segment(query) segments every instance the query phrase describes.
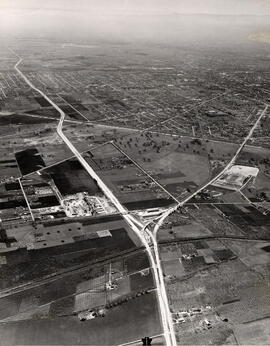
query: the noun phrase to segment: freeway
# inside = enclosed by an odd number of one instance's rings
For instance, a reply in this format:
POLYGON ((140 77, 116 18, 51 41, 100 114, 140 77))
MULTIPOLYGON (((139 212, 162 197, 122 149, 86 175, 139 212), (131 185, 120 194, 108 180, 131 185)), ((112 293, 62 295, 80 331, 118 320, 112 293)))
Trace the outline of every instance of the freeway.
MULTIPOLYGON (((75 147, 66 136, 63 131, 63 125, 65 118, 65 114, 61 108, 56 104, 41 90, 36 87, 24 74, 19 68, 19 66, 23 60, 22 58, 18 56, 15 52, 11 50, 12 53, 17 56, 19 60, 14 66, 14 68, 21 77, 29 86, 43 97, 57 110, 60 115, 60 118, 57 127, 57 132, 60 137, 89 174, 96 182, 106 196, 115 206, 122 215, 124 219, 141 241, 147 252, 150 263, 152 267, 155 281, 157 288, 157 294, 165 341, 167 346, 177 346, 172 319, 168 302, 167 293, 165 288, 163 271, 160 262, 158 252, 158 244, 154 244, 155 251, 154 255, 148 242, 149 240, 145 235, 144 228, 121 204, 112 192, 100 178, 75 147)), ((153 241, 156 240, 152 237, 153 241)))
POLYGON ((232 166, 233 166, 237 158, 242 151, 243 149, 251 138, 253 134, 259 123, 267 111, 269 106, 270 105, 266 104, 264 109, 250 130, 248 134, 244 139, 242 143, 239 147, 235 154, 229 162, 221 172, 216 176, 201 187, 182 201, 179 204, 180 207, 187 203, 189 201, 199 193, 213 183, 218 179, 232 166))
POLYGON ((245 138, 232 158, 221 172, 216 176, 198 189, 193 193, 180 202, 174 207, 170 208, 166 211, 163 214, 158 220, 154 228, 153 233, 149 232, 148 234, 150 238, 151 237, 154 248, 156 259, 160 266, 160 261, 158 248, 157 233, 164 220, 173 212, 180 207, 184 206, 188 202, 199 193, 210 185, 218 179, 233 165, 247 143, 251 138, 255 130, 263 117, 267 111, 269 106, 267 103, 265 107, 245 138))
POLYGON ((159 254, 158 243, 156 238, 158 230, 163 222, 173 211, 187 203, 196 195, 219 178, 222 175, 233 165, 241 152, 252 136, 260 121, 265 114, 268 108, 267 104, 264 109, 238 149, 230 161, 222 171, 215 177, 209 181, 192 194, 172 208, 167 209, 155 225, 153 233, 147 228, 149 227, 143 225, 125 209, 113 193, 101 179, 74 146, 66 136, 63 131, 63 126, 65 119, 65 114, 60 107, 56 104, 42 91, 34 86, 34 85, 23 73, 18 67, 24 59, 17 56, 19 60, 14 67, 17 72, 30 87, 42 96, 57 110, 60 115, 60 118, 57 127, 57 133, 77 158, 88 173, 97 183, 109 200, 113 203, 134 232, 139 237, 147 252, 150 263, 152 267, 155 281, 157 288, 157 294, 161 318, 166 344, 174 346, 176 345, 176 341, 171 314, 164 280, 164 276, 159 254))
MULTIPOLYGON (((161 263, 159 253, 157 237, 158 230, 166 218, 177 209, 183 206, 188 202, 195 196, 200 192, 222 176, 235 162, 237 158, 242 151, 245 146, 252 136, 259 123, 267 111, 269 106, 270 105, 265 105, 264 109, 250 130, 248 134, 244 139, 242 143, 232 158, 222 171, 216 176, 201 187, 182 201, 177 204, 177 205, 167 209, 162 215, 161 217, 157 218, 157 222, 154 228, 153 233, 148 230, 147 226, 145 226, 145 231, 148 235, 152 242, 158 270, 162 273, 161 263)), ((166 291, 164 280, 160 280, 160 284, 162 292, 166 291)), ((165 306, 169 306, 168 300, 166 302, 165 306)), ((166 299, 168 295, 164 294, 164 299, 166 299)))
MULTIPOLYGON (((174 211, 179 207, 182 207, 187 203, 194 197, 203 190, 212 184, 218 179, 232 166, 233 166, 240 153, 241 153, 243 149, 247 144, 250 139, 251 139, 254 132, 261 120, 263 118, 269 107, 269 105, 265 103, 265 107, 245 138, 232 158, 220 173, 202 186, 193 193, 185 198, 185 199, 179 202, 177 206, 169 209, 161 216, 156 225, 154 229, 153 236, 153 241, 154 247, 157 242, 157 233, 159 228, 165 219, 174 211)), ((156 256, 158 259, 158 250, 156 250, 156 256)))

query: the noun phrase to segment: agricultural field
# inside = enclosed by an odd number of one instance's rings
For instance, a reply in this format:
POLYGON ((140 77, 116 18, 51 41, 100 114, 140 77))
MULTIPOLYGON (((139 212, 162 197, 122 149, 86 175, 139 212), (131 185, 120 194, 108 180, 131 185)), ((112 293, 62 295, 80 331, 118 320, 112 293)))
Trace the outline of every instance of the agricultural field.
POLYGON ((90 340, 97 345, 106 345, 126 343, 131 340, 139 340, 142 332, 145 335, 156 335, 161 334, 161 330, 159 322, 158 310, 155 301, 154 293, 139 297, 135 300, 131 300, 125 304, 110 310, 104 318, 87 321, 83 323, 74 317, 70 317, 54 319, 43 318, 29 319, 16 322, 6 323, 0 325, 1 337, 0 345, 6 345, 7 341, 20 339, 23 343, 31 345, 40 345, 56 343, 63 345, 68 345, 76 343, 87 344, 90 340), (41 332, 35 333, 38 329, 41 332), (130 311, 135 312, 130 315, 130 311), (135 324, 138 328, 133 328, 135 324), (151 318, 148 317, 151 313, 151 318), (78 340, 78 334, 80 339, 78 340))
POLYGON ((130 210, 143 209, 157 207, 164 207, 174 203, 173 196, 150 176, 135 162, 129 158, 126 154, 113 144, 110 143, 93 149, 84 154, 85 158, 98 173, 119 199, 122 204, 130 210))
POLYGON ((269 262, 269 257, 270 243, 268 242, 256 241, 252 241, 246 242, 234 240, 235 241, 229 240, 224 240, 224 244, 225 244, 234 251, 234 252, 243 263, 252 270, 262 274, 265 278, 269 278, 269 272, 268 268, 269 262))
MULTIPOLYGON (((175 335, 180 345, 225 345, 266 344, 269 337, 270 166, 269 129, 270 102, 268 90, 270 86, 268 47, 253 42, 241 52, 248 33, 235 50, 223 47, 224 42, 207 50, 202 41, 192 45, 149 44, 148 40, 128 42, 93 39, 91 35, 77 41, 74 28, 73 37, 47 37, 40 32, 34 37, 19 35, 0 45, 0 337, 0 345, 106 345, 141 344, 141 339, 146 336, 153 338, 152 345, 164 344, 175 335)), ((172 17, 181 22, 177 11, 172 17)), ((215 33, 211 28, 207 40, 215 33)), ((155 14, 150 22, 159 18, 155 14)))
POLYGON ((12 244, 12 251, 8 252, 1 252, 1 278, 0 282, 2 288, 33 280, 43 276, 52 274, 63 269, 87 263, 94 263, 111 256, 117 256, 122 253, 132 251, 141 246, 140 243, 120 216, 115 215, 103 217, 83 219, 79 222, 58 221, 36 226, 30 225, 23 225, 19 228, 13 227, 6 231, 6 237, 12 244), (35 270, 38 266, 39 270, 35 270), (17 273, 14 278, 15 271, 17 273))
POLYGON ((141 332, 156 335, 161 333, 153 281, 147 258, 146 260, 142 251, 137 254, 126 255, 110 262, 105 261, 103 265, 94 266, 86 265, 79 268, 72 273, 64 272, 57 278, 21 293, 14 294, 7 298, 0 298, 1 306, 0 313, 1 325, 1 343, 16 337, 17 333, 21 334, 25 343, 39 345, 52 340, 66 344, 70 342, 65 333, 58 333, 57 337, 52 331, 53 326, 59 323, 64 329, 68 326, 72 336, 73 328, 79 328, 82 342, 89 337, 94 338, 96 344, 114 344, 139 338, 141 332), (91 308, 105 308, 105 317, 100 317, 94 320, 81 322, 78 317, 81 312, 91 308), (36 339, 37 335, 33 337, 33 328, 39 327, 47 331, 40 339, 36 339), (111 280, 118 286, 113 290, 106 290, 106 284, 111 276, 111 280), (106 332, 100 340, 100 330, 105 322, 106 332), (133 265, 137 258, 141 258, 140 265, 135 269, 133 265), (136 314, 128 314, 129 309, 135 309, 136 314), (125 324, 125 332, 120 332, 125 324), (133 328, 134 322, 139 328, 133 328), (113 337, 110 333, 114 330, 113 337), (148 317, 151 310, 151 318, 148 317), (69 285, 64 284, 69 281, 69 285))
POLYGON ((235 225, 221 213, 217 206, 202 203, 200 204, 196 204, 196 206, 191 204, 180 211, 171 214, 165 221, 159 230, 158 237, 160 243, 177 240, 209 238, 222 237, 244 237, 244 232, 242 232, 240 228, 235 225))
MULTIPOLYGON (((170 249, 170 259, 175 253, 175 258, 164 262, 165 269, 169 274, 171 270, 179 274, 168 279, 167 287, 172 311, 177 316, 181 316, 176 326, 177 339, 196 344, 200 343, 199 338, 208 342, 234 344, 238 337, 237 330, 241 331, 246 324, 259 319, 256 326, 265 330, 261 336, 263 341, 266 334, 265 323, 261 316, 267 317, 268 313, 269 295, 267 288, 267 280, 262 281, 259 273, 252 270, 242 262, 230 248, 234 249, 234 242, 226 243, 209 240, 203 243, 190 243, 188 249, 184 243, 170 249), (194 251, 203 254, 204 260, 207 264, 198 266, 198 261, 193 261, 191 256, 188 267, 190 271, 186 273, 186 264, 183 260, 184 255, 187 255, 187 250, 189 255, 194 255, 194 251), (259 311, 255 309, 257 305, 262 307, 259 311), (217 263, 217 253, 220 260, 217 263), (196 246, 192 250, 191 244, 196 246), (179 254, 182 259, 179 261, 179 254)), ((244 250, 247 243, 242 241, 238 246, 244 250)), ((164 254, 165 260, 168 249, 164 254)))

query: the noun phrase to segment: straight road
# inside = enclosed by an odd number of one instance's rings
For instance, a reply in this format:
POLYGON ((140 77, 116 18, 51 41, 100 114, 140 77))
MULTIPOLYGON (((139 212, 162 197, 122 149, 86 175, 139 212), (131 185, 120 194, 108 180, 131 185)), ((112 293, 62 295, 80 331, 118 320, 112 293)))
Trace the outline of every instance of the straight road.
POLYGON ((18 178, 17 180, 19 184, 25 200, 29 211, 33 222, 34 221, 35 221, 30 205, 26 194, 23 186, 21 180, 21 178, 18 178))
MULTIPOLYGON (((14 66, 14 68, 24 81, 34 90, 42 96, 58 111, 60 118, 57 128, 57 133, 77 158, 88 173, 96 182, 106 196, 115 206, 122 215, 127 223, 139 238, 146 249, 150 263, 152 267, 155 281, 157 288, 157 294, 165 340, 167 346, 177 346, 170 310, 168 302, 167 293, 165 288, 163 271, 159 261, 156 257, 156 252, 153 254, 147 238, 144 236, 143 227, 138 229, 138 221, 131 215, 128 212, 121 204, 112 192, 100 178, 65 135, 63 131, 63 125, 65 118, 65 114, 61 108, 56 104, 42 91, 36 87, 34 85, 24 74, 18 67, 23 60, 22 58, 12 51, 18 58, 18 62, 14 66)), ((157 243, 154 247, 158 250, 157 243)), ((154 237, 152 241, 155 241, 154 237)))
POLYGON ((173 212, 179 207, 183 206, 199 193, 210 185, 218 179, 232 166, 233 166, 236 160, 243 149, 251 138, 255 130, 263 117, 269 108, 269 104, 266 104, 264 109, 252 127, 233 157, 221 172, 216 176, 190 195, 183 200, 176 206, 167 210, 159 219, 154 229, 153 234, 150 232, 149 236, 152 237, 153 242, 157 261, 160 264, 159 254, 157 246, 158 242, 157 241, 157 233, 164 220, 173 212))
POLYGON ((269 106, 270 105, 266 104, 264 109, 252 127, 248 134, 244 139, 242 143, 238 149, 235 154, 229 162, 221 172, 211 180, 205 184, 200 188, 190 195, 185 199, 179 203, 180 208, 182 206, 189 201, 199 193, 210 185, 218 179, 232 166, 233 166, 236 160, 243 149, 252 136, 259 123, 267 111, 269 106))
POLYGON ((99 186, 107 197, 113 203, 129 225, 139 238, 146 249, 152 267, 157 288, 157 293, 161 317, 164 333, 165 340, 167 345, 175 346, 176 342, 174 330, 166 291, 163 272, 159 255, 158 244, 156 240, 156 236, 159 228, 168 215, 174 211, 177 207, 182 206, 189 201, 196 195, 219 178, 221 176, 233 165, 246 144, 252 136, 260 121, 268 109, 268 104, 265 108, 249 132, 231 160, 222 171, 215 177, 181 202, 176 206, 167 210, 158 221, 152 233, 132 216, 128 212, 121 204, 113 193, 103 182, 92 168, 65 135, 63 131, 63 125, 65 118, 65 113, 45 94, 40 90, 34 86, 32 82, 22 73, 18 67, 22 60, 19 56, 19 61, 15 64, 14 68, 29 86, 45 98, 60 114, 60 119, 57 128, 57 133, 69 148, 92 178, 96 180, 99 186), (151 240, 150 244, 153 245, 154 253, 153 253, 149 244, 149 238, 151 240))
POLYGON ((111 140, 111 144, 120 152, 124 155, 136 166, 147 176, 162 190, 168 195, 177 203, 179 203, 178 199, 174 196, 168 191, 156 180, 139 164, 126 153, 117 145, 112 141, 111 140))
MULTIPOLYGON (((163 214, 158 220, 154 228, 153 233, 148 230, 146 226, 145 230, 148 235, 152 240, 158 270, 163 274, 161 264, 159 253, 157 237, 158 230, 166 218, 179 207, 181 207, 189 201, 200 192, 215 181, 225 173, 235 162, 237 158, 249 140, 252 136, 260 121, 267 111, 269 106, 267 104, 258 118, 240 146, 230 161, 222 171, 215 177, 196 191, 178 204, 177 206, 170 208, 165 212, 163 214)), ((160 282, 160 288, 163 293, 164 291, 164 299, 167 299, 166 289, 163 278, 162 278, 160 282)), ((169 307, 168 299, 165 303, 165 306, 169 307)))

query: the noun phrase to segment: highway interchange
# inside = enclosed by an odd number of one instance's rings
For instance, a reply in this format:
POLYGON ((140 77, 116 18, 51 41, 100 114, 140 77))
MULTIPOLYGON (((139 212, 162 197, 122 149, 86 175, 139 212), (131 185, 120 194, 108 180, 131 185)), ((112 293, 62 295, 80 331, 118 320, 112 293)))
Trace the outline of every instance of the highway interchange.
POLYGON ((58 111, 60 118, 56 129, 58 134, 63 141, 89 174, 97 183, 108 199, 112 202, 136 235, 138 236, 146 250, 152 268, 157 290, 157 295, 164 338, 167 346, 176 346, 177 344, 168 300, 160 258, 157 237, 158 231, 164 220, 173 212, 178 208, 183 206, 199 193, 210 185, 224 174, 235 162, 241 152, 252 136, 260 121, 268 109, 266 104, 264 109, 230 161, 218 175, 206 183, 193 193, 181 201, 176 200, 177 204, 167 209, 157 220, 153 232, 149 231, 148 224, 144 225, 132 215, 122 205, 113 193, 101 179, 74 146, 66 136, 63 131, 63 124, 65 120, 65 114, 60 107, 56 104, 41 90, 36 87, 24 74, 18 67, 22 63, 23 59, 16 54, 13 50, 9 50, 19 59, 14 66, 14 68, 24 81, 34 90, 42 96, 58 111))
POLYGON ((122 215, 125 220, 136 234, 139 238, 145 247, 153 270, 157 291, 157 295, 159 303, 160 313, 164 332, 164 336, 167 346, 177 346, 172 319, 168 302, 167 293, 165 288, 163 271, 160 262, 155 259, 156 252, 153 254, 147 238, 145 237, 144 232, 140 231, 145 227, 131 215, 127 211, 100 178, 65 135, 63 131, 63 125, 65 117, 65 113, 45 94, 40 90, 34 86, 32 82, 28 79, 18 67, 24 59, 20 58, 14 67, 19 74, 30 87, 44 97, 60 114, 60 119, 57 128, 57 133, 77 158, 89 174, 97 183, 106 196, 108 197, 122 215), (141 225, 141 230, 137 227, 141 225))

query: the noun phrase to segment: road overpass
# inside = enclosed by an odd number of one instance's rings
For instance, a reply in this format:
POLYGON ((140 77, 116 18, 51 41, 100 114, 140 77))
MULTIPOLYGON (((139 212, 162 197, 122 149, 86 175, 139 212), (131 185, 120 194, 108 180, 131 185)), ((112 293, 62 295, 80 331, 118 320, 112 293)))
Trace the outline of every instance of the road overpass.
POLYGON ((141 241, 147 252, 149 260, 153 270, 153 274, 157 289, 157 294, 161 319, 165 341, 167 346, 176 346, 177 344, 170 310, 168 302, 167 293, 165 288, 163 271, 160 263, 159 256, 156 258, 158 251, 158 246, 154 237, 151 237, 153 244, 148 244, 148 238, 145 237, 144 229, 143 225, 130 214, 127 209, 122 206, 122 205, 113 193, 101 179, 66 136, 63 130, 63 126, 65 119, 65 114, 61 108, 56 104, 41 90, 36 87, 18 67, 22 63, 23 59, 17 55, 14 51, 10 50, 18 57, 18 61, 14 66, 14 68, 21 77, 29 86, 43 97, 58 111, 60 118, 56 130, 60 137, 89 174, 96 182, 106 196, 115 206, 122 215, 124 219, 141 241), (154 245, 154 253, 153 253, 150 245, 154 245))

